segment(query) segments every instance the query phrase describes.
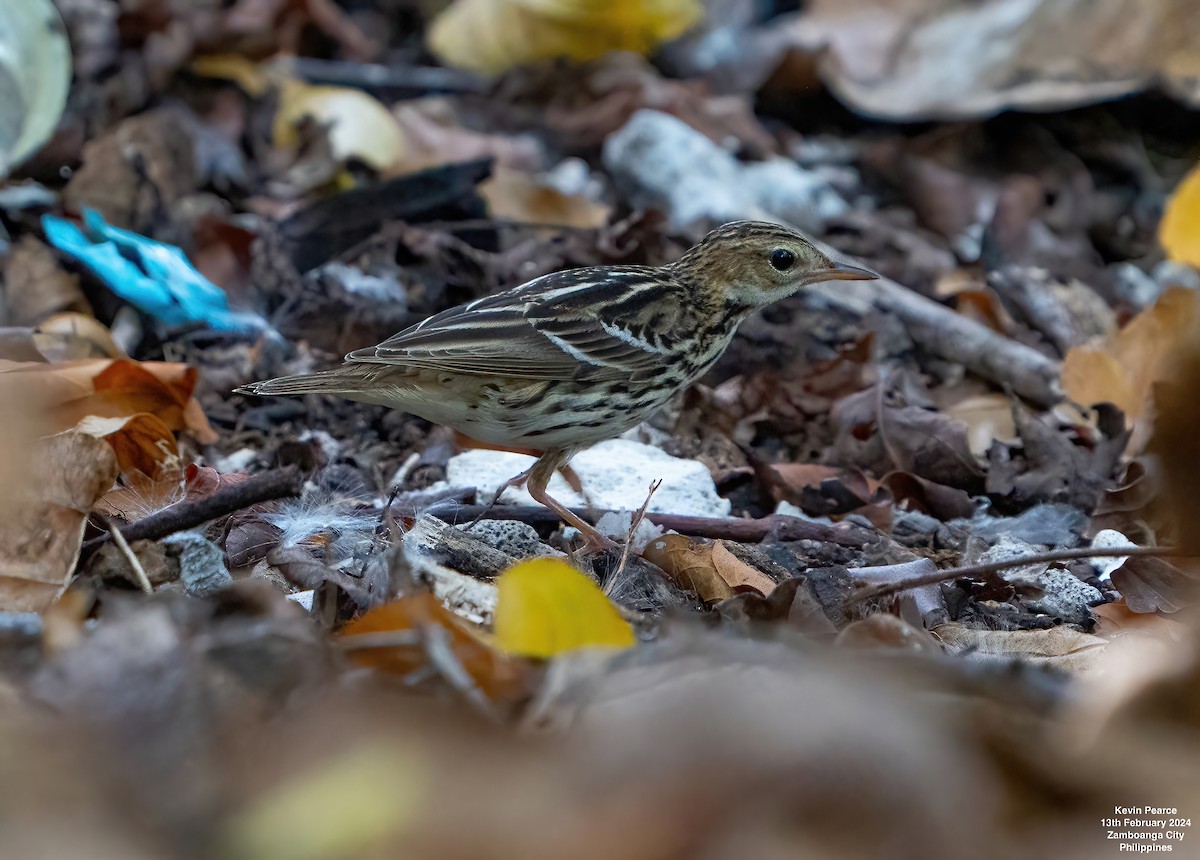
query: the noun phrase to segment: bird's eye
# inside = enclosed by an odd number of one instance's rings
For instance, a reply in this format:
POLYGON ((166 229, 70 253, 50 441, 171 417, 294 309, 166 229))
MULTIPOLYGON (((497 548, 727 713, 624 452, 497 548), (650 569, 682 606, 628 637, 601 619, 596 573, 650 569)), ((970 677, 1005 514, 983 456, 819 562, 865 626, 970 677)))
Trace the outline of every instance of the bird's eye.
POLYGON ((795 262, 796 258, 793 252, 783 248, 775 248, 770 255, 770 263, 778 271, 785 271, 791 267, 795 262))

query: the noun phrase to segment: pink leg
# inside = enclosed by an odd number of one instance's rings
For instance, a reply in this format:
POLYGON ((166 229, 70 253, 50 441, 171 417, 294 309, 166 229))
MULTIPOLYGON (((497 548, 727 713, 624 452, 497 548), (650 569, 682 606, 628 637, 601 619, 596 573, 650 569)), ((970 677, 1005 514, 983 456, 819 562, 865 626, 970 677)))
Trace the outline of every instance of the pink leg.
POLYGON ((616 543, 600 533, 593 527, 548 494, 546 488, 551 477, 570 459, 574 451, 546 451, 533 466, 529 472, 527 490, 534 499, 558 515, 565 523, 578 529, 585 537, 587 550, 595 552, 613 549, 617 547, 616 543))

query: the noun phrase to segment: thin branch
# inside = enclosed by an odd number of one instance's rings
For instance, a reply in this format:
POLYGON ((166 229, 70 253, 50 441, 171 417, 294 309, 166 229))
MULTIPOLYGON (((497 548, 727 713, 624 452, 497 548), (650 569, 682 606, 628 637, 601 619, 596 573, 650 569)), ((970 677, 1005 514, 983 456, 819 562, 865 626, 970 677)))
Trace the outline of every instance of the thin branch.
POLYGON ((634 535, 647 513, 648 506, 654 494, 662 484, 662 479, 656 479, 649 486, 647 495, 643 503, 631 518, 630 525, 624 547, 622 549, 620 562, 614 576, 618 576, 623 573, 628 562, 634 535))
MULTIPOLYGON (((756 519, 704 517, 648 512, 644 518, 664 528, 692 536, 751 543, 771 539, 783 542, 809 540, 860 548, 883 537, 872 530, 850 523, 829 525, 789 516, 776 514, 756 519)), ((514 506, 498 505, 487 514, 490 519, 521 521, 535 526, 559 524, 560 520, 555 513, 541 506, 514 506)), ((452 524, 469 521, 484 511, 484 506, 444 503, 431 506, 424 512, 452 524)), ((583 517, 590 513, 584 509, 573 509, 574 513, 583 517)), ((591 512, 597 516, 616 511, 599 510, 591 512)))
POLYGON ((1187 556, 1192 554, 1175 547, 1132 547, 1119 548, 1079 548, 1051 551, 980 564, 944 569, 928 575, 858 589, 850 595, 849 602, 858 602, 891 595, 919 586, 936 584, 962 577, 983 576, 1007 569, 1033 564, 1096 558, 1124 557, 1128 556, 1143 557, 1187 556))
MULTIPOLYGON (((296 466, 291 466, 252 476, 243 481, 222 487, 209 496, 190 501, 184 500, 124 527, 122 536, 128 541, 157 539, 196 527, 218 518, 266 501, 299 495, 303 487, 304 475, 296 466)), ((111 538, 111 529, 109 534, 88 540, 82 547, 81 560, 87 558, 111 538)))

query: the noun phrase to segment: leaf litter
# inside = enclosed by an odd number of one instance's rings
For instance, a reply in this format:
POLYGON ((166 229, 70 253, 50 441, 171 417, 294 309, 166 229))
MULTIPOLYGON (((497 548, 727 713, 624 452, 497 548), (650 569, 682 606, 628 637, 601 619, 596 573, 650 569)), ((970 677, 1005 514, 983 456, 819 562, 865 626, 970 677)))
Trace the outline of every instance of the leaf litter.
POLYGON ((218 8, 134 7, 59 1, 73 50, 74 90, 56 133, 0 186, 0 654, 0 825, 22 855, 278 857, 847 856, 1021 856, 1034 844, 1061 858, 1098 856, 1100 814, 1137 796, 1197 809, 1196 421, 1195 93, 1176 3, 1155 4, 1131 42, 1116 41, 1104 3, 1089 27, 1061 29, 1073 6, 1033 11, 1018 3, 811 4, 773 18, 722 3, 619 4, 601 18, 588 3, 469 0, 435 6, 245 0, 218 8), (417 418, 324 397, 259 402, 230 392, 253 379, 319 369, 430 314, 566 267, 668 263, 723 217, 791 220, 885 279, 808 291, 754 316, 710 375, 612 448, 622 453, 577 486, 581 510, 629 547, 589 557, 544 508, 484 501, 497 489, 463 466, 493 456, 417 418), (603 483, 640 462, 681 476, 646 503, 651 474, 603 483), (1172 99, 1092 103, 1157 86, 1172 99), (944 47, 994 41, 986 57, 944 47), (992 115, 1009 107, 1076 110, 992 115))

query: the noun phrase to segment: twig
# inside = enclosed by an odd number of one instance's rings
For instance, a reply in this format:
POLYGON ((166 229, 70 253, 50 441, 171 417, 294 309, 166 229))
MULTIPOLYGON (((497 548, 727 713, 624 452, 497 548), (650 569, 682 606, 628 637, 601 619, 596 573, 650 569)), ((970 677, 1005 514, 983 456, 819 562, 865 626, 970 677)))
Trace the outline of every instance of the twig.
MULTIPOLYGON (((808 540, 860 548, 879 539, 881 535, 871 530, 849 523, 829 525, 778 514, 756 519, 702 517, 650 512, 644 516, 651 522, 664 528, 692 536, 731 540, 738 542, 760 542, 769 537, 782 542, 808 540)), ((488 513, 489 518, 524 522, 533 525, 553 525, 560 522, 556 514, 540 506, 513 506, 499 505, 488 513)), ((452 524, 472 519, 482 511, 484 506, 446 503, 433 505, 424 512, 452 524)), ((583 509, 572 509, 581 517, 589 513, 583 509)), ((599 510, 592 512, 600 516, 613 511, 599 510)))
POLYGON ((110 518, 106 516, 102 518, 113 541, 125 557, 133 571, 135 580, 144 593, 151 594, 153 589, 144 568, 130 546, 122 532, 110 518))
MULTIPOLYGON (((223 487, 209 496, 191 501, 182 501, 125 527, 122 536, 128 541, 160 538, 196 527, 210 521, 262 502, 299 495, 303 487, 304 475, 296 466, 291 466, 252 476, 244 481, 223 487)), ((110 539, 110 534, 88 540, 82 547, 80 559, 85 559, 110 539)))
POLYGON ((647 496, 641 506, 631 518, 630 525, 622 552, 620 562, 614 576, 618 576, 625 571, 631 549, 633 537, 643 519, 646 517, 648 506, 654 494, 662 484, 662 479, 657 479, 650 484, 647 496))
POLYGON ((963 365, 978 376, 1011 388, 1015 393, 1040 406, 1051 406, 1063 399, 1058 383, 1060 367, 1059 363, 1034 349, 997 333, 987 327, 893 281, 883 278, 877 280, 838 282, 837 291, 822 291, 818 294, 822 299, 859 313, 872 308, 896 317, 903 323, 913 340, 932 353, 963 365))
POLYGON ((891 595, 916 587, 936 584, 958 578, 987 575, 1001 570, 1033 564, 1094 558, 1137 556, 1148 557, 1187 556, 1192 554, 1175 547, 1132 547, 1092 548, 1088 547, 1051 551, 980 564, 963 566, 940 570, 932 574, 889 583, 859 588, 850 595, 849 602, 858 602, 891 595))

